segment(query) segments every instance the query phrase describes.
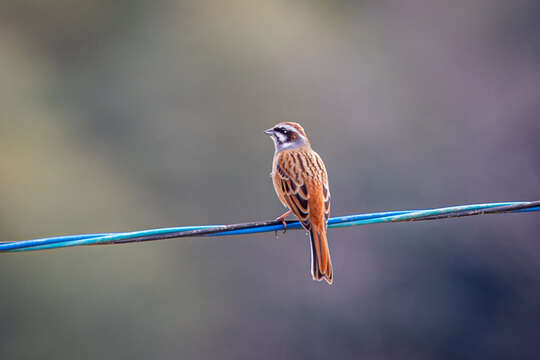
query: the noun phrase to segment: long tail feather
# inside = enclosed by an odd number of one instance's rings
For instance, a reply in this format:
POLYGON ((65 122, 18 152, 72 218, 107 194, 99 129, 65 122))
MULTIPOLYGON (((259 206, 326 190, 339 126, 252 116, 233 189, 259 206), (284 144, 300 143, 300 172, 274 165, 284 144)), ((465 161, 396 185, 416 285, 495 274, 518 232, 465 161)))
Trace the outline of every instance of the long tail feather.
POLYGON ((333 271, 328 243, 325 231, 312 228, 310 231, 311 249, 311 260, 312 268, 311 270, 313 279, 319 281, 323 279, 329 284, 332 284, 333 280, 333 271))

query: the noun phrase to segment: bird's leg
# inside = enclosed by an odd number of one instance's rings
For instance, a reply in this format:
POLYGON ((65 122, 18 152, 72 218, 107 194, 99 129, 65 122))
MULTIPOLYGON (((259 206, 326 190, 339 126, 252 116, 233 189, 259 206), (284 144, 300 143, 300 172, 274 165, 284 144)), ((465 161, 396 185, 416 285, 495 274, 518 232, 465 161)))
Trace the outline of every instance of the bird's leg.
MULTIPOLYGON (((285 218, 291 214, 292 212, 292 210, 290 208, 289 210, 279 217, 274 220, 277 221, 281 221, 284 227, 283 233, 285 233, 287 229, 287 224, 285 220, 285 218)), ((276 232, 276 237, 277 235, 277 230, 276 232)))

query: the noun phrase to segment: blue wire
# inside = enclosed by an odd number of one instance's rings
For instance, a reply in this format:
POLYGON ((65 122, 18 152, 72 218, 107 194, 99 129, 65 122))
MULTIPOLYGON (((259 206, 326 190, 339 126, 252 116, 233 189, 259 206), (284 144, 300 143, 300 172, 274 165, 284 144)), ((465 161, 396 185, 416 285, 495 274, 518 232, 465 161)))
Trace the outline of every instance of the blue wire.
MULTIPOLYGON (((177 227, 146 230, 133 232, 117 233, 92 234, 72 235, 44 238, 31 240, 0 243, 0 251, 17 251, 18 249, 27 250, 41 250, 62 247, 82 245, 92 245, 117 240, 127 239, 140 236, 149 235, 166 234, 181 231, 185 231, 216 228, 224 225, 209 225, 205 226, 193 226, 177 227), (88 242, 82 240, 93 240, 88 242)), ((391 212, 383 212, 330 218, 328 222, 329 227, 342 222, 363 219, 367 219, 392 215, 397 215, 410 212, 408 211, 395 211, 391 212)), ((222 233, 211 234, 210 236, 218 236, 229 235, 248 234, 283 230, 283 224, 255 228, 229 231, 222 233)), ((287 229, 301 229, 302 227, 298 221, 287 225, 287 229)))
POLYGON ((39 250, 70 246, 101 244, 115 240, 128 239, 132 237, 147 235, 165 234, 173 232, 203 229, 215 227, 214 224, 209 226, 192 226, 165 228, 119 233, 91 234, 73 235, 61 236, 22 241, 7 242, 0 244, 0 252, 5 251, 35 250, 39 250))
MULTIPOLYGON (((92 245, 108 243, 119 240, 123 240, 152 235, 163 235, 194 230, 219 228, 225 225, 207 225, 205 226, 189 226, 153 229, 129 232, 70 235, 44 238, 31 240, 0 243, 0 252, 13 251, 29 251, 85 245, 92 245)), ((410 210, 379 212, 329 218, 328 227, 333 228, 355 226, 370 224, 404 221, 412 220, 428 216, 456 213, 467 211, 487 209, 496 207, 514 205, 525 205, 529 202, 506 202, 502 203, 494 203, 457 206, 434 209, 410 210)), ((284 225, 280 224, 227 231, 207 235, 211 236, 217 236, 249 234, 282 230, 284 225)), ((301 229, 302 225, 298 222, 287 223, 287 229, 301 229)), ((540 207, 515 210, 511 212, 525 212, 540 211, 540 207)))

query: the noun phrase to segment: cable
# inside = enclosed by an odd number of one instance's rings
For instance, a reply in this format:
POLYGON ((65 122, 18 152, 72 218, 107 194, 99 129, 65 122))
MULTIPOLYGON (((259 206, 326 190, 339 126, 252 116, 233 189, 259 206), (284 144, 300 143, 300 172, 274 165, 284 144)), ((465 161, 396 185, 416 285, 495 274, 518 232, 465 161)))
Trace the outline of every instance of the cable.
MULTIPOLYGON (((184 237, 207 236, 218 236, 248 234, 284 230, 283 224, 279 221, 275 220, 227 225, 190 226, 154 229, 130 232, 69 235, 22 241, 0 242, 0 252, 32 251, 74 246, 116 244, 152 241, 184 237)), ((517 202, 495 203, 465 205, 432 209, 392 211, 362 214, 329 218, 328 227, 333 228, 355 226, 380 223, 432 220, 487 214, 514 212, 515 213, 540 211, 540 200, 530 202, 517 202)), ((297 221, 286 221, 288 230, 301 229, 301 224, 297 221)))

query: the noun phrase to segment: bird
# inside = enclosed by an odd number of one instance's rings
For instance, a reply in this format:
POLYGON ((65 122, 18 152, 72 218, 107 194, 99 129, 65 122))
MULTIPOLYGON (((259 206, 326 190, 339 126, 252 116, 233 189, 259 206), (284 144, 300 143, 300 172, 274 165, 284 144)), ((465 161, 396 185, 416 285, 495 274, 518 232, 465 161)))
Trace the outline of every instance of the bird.
POLYGON ((281 122, 264 132, 270 136, 274 142, 275 150, 271 175, 275 191, 280 201, 289 210, 275 220, 282 221, 286 230, 285 218, 292 213, 297 216, 305 230, 309 233, 311 246, 311 274, 313 279, 317 281, 325 280, 329 284, 333 284, 333 270, 327 236, 327 226, 330 210, 330 195, 327 172, 323 160, 312 148, 305 131, 300 124, 293 122, 281 122))

